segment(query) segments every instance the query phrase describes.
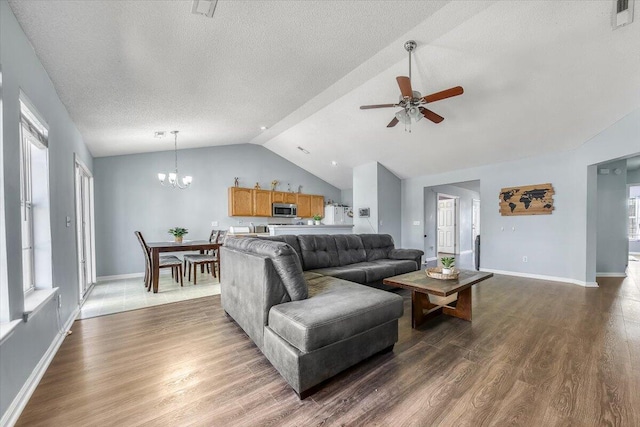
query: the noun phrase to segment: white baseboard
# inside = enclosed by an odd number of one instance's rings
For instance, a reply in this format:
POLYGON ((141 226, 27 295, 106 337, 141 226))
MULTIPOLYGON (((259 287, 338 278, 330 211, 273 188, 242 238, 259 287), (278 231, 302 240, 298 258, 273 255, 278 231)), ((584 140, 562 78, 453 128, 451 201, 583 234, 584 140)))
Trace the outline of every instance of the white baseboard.
POLYGON ((597 272, 596 275, 596 277, 623 277, 621 278, 627 277, 627 274, 624 272, 621 273, 617 272, 597 272))
POLYGON ((30 375, 17 395, 7 409, 0 420, 0 426, 10 427, 14 426, 49 366, 65 338, 68 331, 78 315, 80 309, 78 306, 71 314, 63 327, 63 333, 58 332, 55 338, 30 375))
POLYGON ((97 277, 97 282, 113 281, 114 280, 125 279, 141 277, 144 277, 144 272, 139 272, 141 273, 134 273, 117 275, 105 276, 101 276, 97 277))
POLYGON ((631 252, 628 254, 635 256, 640 256, 640 252, 631 252))
POLYGON ((466 251, 461 251, 459 255, 462 255, 469 254, 473 253, 473 250, 464 250, 466 251))
POLYGON ((432 261, 435 261, 439 258, 435 257, 428 257, 430 258, 425 258, 425 263, 432 261))
POLYGON ((490 272, 495 274, 499 274, 520 277, 559 282, 569 283, 585 287, 598 287, 597 282, 589 282, 568 278, 535 274, 499 270, 482 268, 479 270, 486 272, 490 272))

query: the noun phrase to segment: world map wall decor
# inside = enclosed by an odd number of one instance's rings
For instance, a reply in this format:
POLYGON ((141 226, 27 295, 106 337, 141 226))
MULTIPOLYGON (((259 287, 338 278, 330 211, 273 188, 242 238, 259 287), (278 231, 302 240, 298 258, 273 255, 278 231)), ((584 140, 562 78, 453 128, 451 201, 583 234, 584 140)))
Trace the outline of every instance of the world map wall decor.
POLYGON ((554 191, 551 183, 516 187, 506 188, 502 188, 499 197, 500 212, 502 216, 527 215, 540 215, 551 214, 554 208, 553 203, 553 199, 554 191))

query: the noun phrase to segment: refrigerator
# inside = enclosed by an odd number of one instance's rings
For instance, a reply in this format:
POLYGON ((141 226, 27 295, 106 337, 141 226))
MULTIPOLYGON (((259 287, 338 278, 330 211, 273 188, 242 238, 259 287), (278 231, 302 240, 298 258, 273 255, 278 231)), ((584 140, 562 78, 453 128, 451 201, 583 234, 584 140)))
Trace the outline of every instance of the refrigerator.
POLYGON ((353 224, 353 207, 337 206, 333 206, 329 205, 325 207, 324 217, 322 222, 327 225, 349 225, 353 224))

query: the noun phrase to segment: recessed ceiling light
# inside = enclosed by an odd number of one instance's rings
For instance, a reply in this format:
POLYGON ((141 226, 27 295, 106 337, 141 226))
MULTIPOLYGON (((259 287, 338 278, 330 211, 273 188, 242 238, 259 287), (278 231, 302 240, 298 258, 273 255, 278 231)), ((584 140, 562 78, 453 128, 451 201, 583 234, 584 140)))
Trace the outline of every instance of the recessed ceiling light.
POLYGON ((265 130, 268 128, 265 126, 261 126, 260 128, 261 130, 265 130))
POLYGON ((302 147, 300 146, 296 147, 305 154, 310 154, 310 152, 302 147))
POLYGON ((157 131, 154 133, 154 137, 160 139, 166 136, 166 132, 164 131, 157 131))
POLYGON ((334 160, 335 161, 331 161, 331 165, 335 167, 336 166, 338 165, 338 162, 334 160))

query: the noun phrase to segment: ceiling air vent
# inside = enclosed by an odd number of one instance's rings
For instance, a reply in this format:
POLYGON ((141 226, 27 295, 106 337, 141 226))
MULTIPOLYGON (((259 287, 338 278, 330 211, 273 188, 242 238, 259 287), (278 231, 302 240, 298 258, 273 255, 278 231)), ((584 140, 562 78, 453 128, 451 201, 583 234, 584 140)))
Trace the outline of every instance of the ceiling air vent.
POLYGON ((192 6, 192 13, 198 15, 206 16, 207 17, 212 18, 215 11, 218 0, 194 0, 192 6))
POLYGON ((634 0, 613 0, 612 19, 612 26, 614 30, 618 28, 629 24, 633 22, 634 4, 634 0))

